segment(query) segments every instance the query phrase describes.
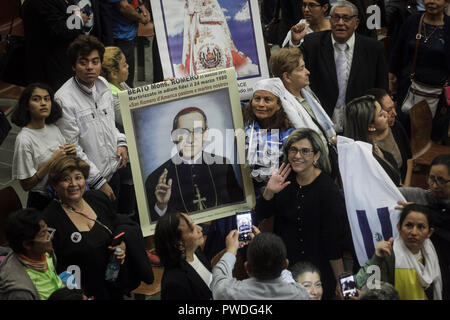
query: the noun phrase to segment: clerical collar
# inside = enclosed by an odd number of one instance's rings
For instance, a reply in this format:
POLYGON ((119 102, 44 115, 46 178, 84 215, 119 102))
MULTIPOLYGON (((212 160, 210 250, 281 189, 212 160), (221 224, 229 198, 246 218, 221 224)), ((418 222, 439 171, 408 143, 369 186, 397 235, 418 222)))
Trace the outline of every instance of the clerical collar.
POLYGON ((198 153, 193 159, 187 158, 182 157, 184 156, 180 156, 180 158, 184 164, 201 164, 203 152, 198 153))

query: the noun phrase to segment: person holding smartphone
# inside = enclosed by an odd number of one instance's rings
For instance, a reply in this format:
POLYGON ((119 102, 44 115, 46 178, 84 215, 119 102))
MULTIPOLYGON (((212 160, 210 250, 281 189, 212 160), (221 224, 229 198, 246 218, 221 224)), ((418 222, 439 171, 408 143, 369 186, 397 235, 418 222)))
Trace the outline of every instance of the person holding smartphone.
POLYGON ((239 232, 235 229, 230 232, 226 238, 226 251, 220 260, 213 269, 213 277, 211 285, 214 300, 265 300, 269 299, 284 300, 308 300, 309 296, 308 291, 300 284, 294 281, 291 274, 286 269, 289 264, 285 245, 280 237, 270 232, 261 233, 257 227, 253 226, 250 235, 251 239, 247 251, 247 260, 243 265, 250 278, 240 281, 233 277, 232 273, 236 259, 237 250, 247 244, 248 242, 239 241, 239 232))

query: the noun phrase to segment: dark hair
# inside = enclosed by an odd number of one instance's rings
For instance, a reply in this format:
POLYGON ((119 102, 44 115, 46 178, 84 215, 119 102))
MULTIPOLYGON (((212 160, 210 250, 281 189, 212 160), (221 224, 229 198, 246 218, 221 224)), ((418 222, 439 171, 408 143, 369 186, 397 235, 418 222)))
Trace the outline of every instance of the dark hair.
POLYGON ((84 300, 83 295, 83 290, 81 289, 69 289, 68 287, 64 287, 55 291, 49 296, 48 300, 84 300))
POLYGON ((14 212, 7 217, 5 228, 5 234, 9 245, 14 252, 19 253, 25 253, 25 248, 23 247, 23 243, 34 239, 41 229, 39 222, 44 220, 43 216, 41 212, 33 208, 28 208, 30 209, 25 209, 14 212))
POLYGON ((67 54, 70 60, 73 67, 76 65, 77 60, 79 56, 88 56, 92 51, 97 50, 99 54, 101 63, 103 61, 104 51, 105 53, 105 48, 103 44, 95 37, 90 35, 83 35, 78 36, 69 46, 67 50, 67 54))
MULTIPOLYGON (((281 99, 276 96, 277 100, 277 103, 280 107, 270 119, 269 124, 270 124, 268 128, 262 128, 265 129, 278 129, 285 130, 292 127, 292 125, 283 109, 281 99)), ((248 102, 243 111, 244 125, 249 125, 252 121, 259 122, 255 115, 253 111, 252 102, 253 96, 252 99, 248 102)))
POLYGON ((442 165, 446 166, 448 172, 450 175, 450 154, 441 154, 437 156, 432 160, 430 167, 437 165, 442 165))
POLYGON ((375 119, 376 112, 375 97, 370 95, 366 95, 352 100, 346 105, 346 119, 344 129, 344 135, 356 141, 361 141, 373 144, 368 130, 369 129, 369 125, 374 123, 375 119))
POLYGON ((318 133, 311 129, 307 128, 299 128, 291 132, 286 141, 283 147, 283 161, 288 163, 288 153, 290 148, 292 144, 304 139, 307 139, 311 144, 315 155, 320 150, 320 156, 317 162, 317 167, 323 171, 329 174, 331 173, 331 165, 328 157, 327 156, 327 152, 321 138, 318 133))
POLYGON ((378 289, 375 288, 371 289, 368 288, 366 284, 361 291, 360 300, 400 300, 399 294, 398 293, 394 286, 387 282, 381 281, 380 282, 380 288, 378 289))
POLYGON ((399 226, 401 226, 408 215, 410 213, 413 211, 421 213, 427 218, 429 228, 433 227, 432 216, 431 210, 428 207, 414 203, 405 206, 400 214, 399 219, 399 223, 398 221, 399 226))
POLYGON ((316 273, 320 276, 320 269, 310 262, 306 261, 301 261, 299 262, 298 262, 290 268, 290 270, 295 281, 305 272, 316 273))
POLYGON ((252 276, 261 280, 268 280, 278 278, 282 271, 286 266, 287 251, 282 239, 278 236, 269 232, 257 234, 249 244, 247 252, 248 264, 250 265, 252 272, 252 276))
POLYGON ((205 127, 204 129, 206 129, 208 128, 206 115, 205 114, 200 108, 196 107, 189 107, 184 109, 183 109, 177 113, 173 121, 173 126, 172 131, 176 130, 178 127, 178 120, 180 116, 196 112, 201 114, 203 118, 205 127))
POLYGON ((365 95, 375 96, 374 97, 378 103, 382 106, 382 100, 384 97, 389 95, 387 91, 385 89, 379 88, 371 88, 371 89, 366 90, 365 95))
POLYGON ((185 254, 179 245, 182 243, 182 231, 179 229, 180 219, 184 219, 187 225, 190 225, 186 218, 180 213, 167 213, 159 218, 155 230, 154 240, 156 252, 160 259, 162 265, 166 268, 178 267, 185 258, 185 254))
POLYGON ((45 90, 49 93, 51 102, 51 111, 49 116, 45 120, 45 124, 51 124, 55 122, 62 117, 62 110, 60 106, 54 99, 54 92, 51 87, 46 84, 42 83, 32 83, 25 88, 20 97, 16 108, 13 113, 11 117, 11 121, 15 124, 20 127, 25 127, 31 120, 29 109, 29 102, 32 95, 35 89, 37 88, 45 90))

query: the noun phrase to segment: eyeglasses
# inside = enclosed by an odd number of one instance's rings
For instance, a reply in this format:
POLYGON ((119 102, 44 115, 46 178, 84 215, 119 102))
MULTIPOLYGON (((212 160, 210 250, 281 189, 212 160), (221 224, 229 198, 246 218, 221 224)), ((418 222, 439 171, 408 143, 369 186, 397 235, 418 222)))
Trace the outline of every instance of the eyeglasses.
POLYGON ((430 186, 433 182, 434 183, 441 187, 445 186, 450 180, 447 180, 441 177, 437 177, 431 174, 427 176, 427 181, 430 186))
POLYGON ((54 234, 56 231, 56 229, 48 227, 46 230, 49 234, 49 235, 48 239, 44 240, 38 239, 34 239, 34 241, 39 242, 46 243, 50 242, 53 238, 54 234))
POLYGON ((313 3, 311 2, 307 3, 303 2, 302 4, 302 8, 304 8, 308 7, 309 10, 310 8, 310 10, 317 7, 321 7, 323 5, 313 3))
POLYGON ((313 149, 305 148, 298 149, 294 147, 290 147, 288 151, 288 154, 293 157, 295 156, 300 152, 302 156, 307 157, 308 157, 314 153, 314 151, 313 149))
POLYGON ((345 23, 351 22, 350 21, 354 18, 358 16, 356 15, 348 16, 346 15, 342 16, 335 14, 330 17, 330 18, 333 23, 336 23, 340 21, 341 18, 345 23))
POLYGON ((185 138, 189 136, 200 137, 206 130, 206 128, 198 127, 197 127, 193 129, 193 130, 185 128, 179 128, 172 131, 172 136, 174 139, 174 141, 179 141, 181 137, 185 138))

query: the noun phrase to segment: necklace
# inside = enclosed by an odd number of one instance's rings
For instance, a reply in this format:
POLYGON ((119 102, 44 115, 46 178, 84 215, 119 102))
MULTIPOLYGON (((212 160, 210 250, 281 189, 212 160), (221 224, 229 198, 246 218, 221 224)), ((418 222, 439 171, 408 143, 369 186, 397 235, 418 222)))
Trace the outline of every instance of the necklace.
POLYGON ((425 22, 423 22, 423 31, 424 35, 423 33, 424 39, 425 37, 424 43, 428 43, 427 42, 435 31, 438 29, 438 26, 434 26, 433 31, 431 31, 431 33, 427 36, 426 28, 427 30, 425 22))
POLYGON ((96 219, 91 218, 82 212, 78 211, 71 206, 60 201, 60 203, 63 207, 64 206, 71 211, 80 215, 89 220, 99 224, 101 226, 106 230, 107 230, 110 235, 112 235, 113 234, 111 230, 105 225, 96 219))
MULTIPOLYGON (((177 184, 182 202, 186 213, 188 213, 190 212, 187 208, 183 195, 181 188, 180 181, 178 173, 177 165, 175 165, 175 171, 177 180, 177 184)), ((217 192, 215 184, 209 165, 207 165, 210 177, 212 182, 215 195, 215 206, 219 205, 218 204, 217 192)), ((198 198, 198 202, 199 201, 201 200, 200 195, 198 198)), ((197 190, 198 196, 199 194, 199 192, 197 188, 197 190)), ((200 206, 200 201, 199 204, 200 206)))

